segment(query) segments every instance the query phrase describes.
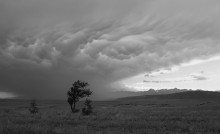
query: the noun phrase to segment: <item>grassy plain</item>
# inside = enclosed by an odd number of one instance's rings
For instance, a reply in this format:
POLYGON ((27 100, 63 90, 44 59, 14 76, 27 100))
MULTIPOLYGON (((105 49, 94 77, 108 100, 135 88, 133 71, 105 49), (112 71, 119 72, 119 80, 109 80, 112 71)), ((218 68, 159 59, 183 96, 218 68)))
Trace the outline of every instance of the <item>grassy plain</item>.
MULTIPOLYGON (((94 112, 88 116, 84 116, 79 113, 72 114, 68 104, 66 101, 37 101, 39 109, 39 113, 35 115, 29 113, 28 109, 30 101, 28 100, 0 100, 0 134, 190 134, 220 134, 220 102, 216 101, 183 99, 145 99, 135 100, 125 99, 113 101, 99 101, 93 102, 94 112)), ((78 108, 82 107, 82 101, 77 106, 78 108)))

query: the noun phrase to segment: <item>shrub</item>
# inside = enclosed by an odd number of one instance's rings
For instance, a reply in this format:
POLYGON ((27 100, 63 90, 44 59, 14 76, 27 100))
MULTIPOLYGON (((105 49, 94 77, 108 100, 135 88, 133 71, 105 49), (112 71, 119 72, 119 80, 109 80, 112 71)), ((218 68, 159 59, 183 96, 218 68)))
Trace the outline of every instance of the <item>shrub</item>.
POLYGON ((31 114, 35 114, 38 113, 38 108, 35 100, 31 100, 29 110, 31 114))
POLYGON ((88 115, 92 113, 92 104, 91 106, 92 101, 88 99, 86 99, 84 103, 84 108, 82 108, 82 114, 84 115, 88 115))

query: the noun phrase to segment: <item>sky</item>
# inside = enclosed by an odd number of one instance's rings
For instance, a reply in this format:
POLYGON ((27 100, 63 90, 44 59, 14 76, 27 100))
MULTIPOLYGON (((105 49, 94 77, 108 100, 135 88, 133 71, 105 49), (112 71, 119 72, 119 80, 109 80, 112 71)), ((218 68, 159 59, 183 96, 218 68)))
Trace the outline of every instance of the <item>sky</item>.
POLYGON ((113 91, 141 91, 153 88, 157 89, 164 88, 184 88, 210 90, 219 90, 220 64, 220 0, 214 0, 124 0, 26 0, 0 0, 0 98, 18 96, 30 98, 49 99, 65 99, 67 91, 73 82, 79 79, 88 82, 92 91, 94 99, 102 99, 114 97, 113 91))

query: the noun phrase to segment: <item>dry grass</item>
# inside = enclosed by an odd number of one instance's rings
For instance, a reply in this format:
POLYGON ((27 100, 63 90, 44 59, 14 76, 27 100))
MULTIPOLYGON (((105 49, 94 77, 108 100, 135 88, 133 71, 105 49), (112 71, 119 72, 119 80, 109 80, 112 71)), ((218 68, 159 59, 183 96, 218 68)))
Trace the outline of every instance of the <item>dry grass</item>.
POLYGON ((66 102, 59 103, 55 102, 40 102, 40 113, 34 115, 30 114, 27 108, 29 102, 22 102, 13 106, 11 102, 0 103, 2 104, 0 115, 0 133, 3 134, 74 134, 88 134, 90 133, 101 134, 169 134, 220 134, 220 107, 218 103, 207 103, 207 105, 198 105, 204 103, 202 102, 197 104, 191 103, 193 105, 187 105, 179 106, 181 105, 164 104, 164 101, 153 103, 153 101, 148 101, 152 103, 135 103, 137 104, 126 102, 96 102, 93 114, 89 116, 83 116, 79 113, 72 114, 66 102))

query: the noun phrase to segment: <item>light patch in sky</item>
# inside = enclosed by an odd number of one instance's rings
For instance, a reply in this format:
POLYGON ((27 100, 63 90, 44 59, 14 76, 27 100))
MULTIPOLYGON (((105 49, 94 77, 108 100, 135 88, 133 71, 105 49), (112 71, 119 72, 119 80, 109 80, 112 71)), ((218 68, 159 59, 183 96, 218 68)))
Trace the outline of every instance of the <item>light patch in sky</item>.
POLYGON ((5 99, 12 98, 16 97, 16 95, 12 93, 6 92, 0 92, 0 99, 5 99))
POLYGON ((193 90, 197 89, 210 90, 210 91, 219 90, 220 84, 219 86, 220 80, 220 60, 219 56, 204 60, 195 60, 191 62, 182 64, 181 66, 177 67, 175 67, 174 71, 164 71, 164 69, 159 70, 146 75, 147 74, 141 74, 137 76, 122 80, 121 83, 123 83, 125 86, 131 88, 129 89, 134 89, 134 91, 145 91, 151 88, 157 89, 168 88, 194 89, 193 90))

